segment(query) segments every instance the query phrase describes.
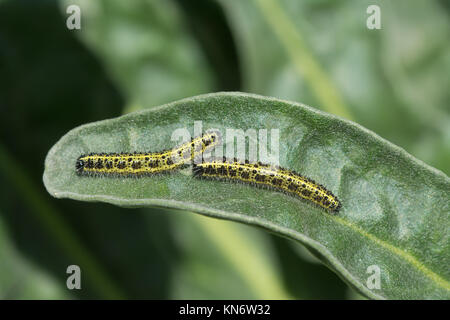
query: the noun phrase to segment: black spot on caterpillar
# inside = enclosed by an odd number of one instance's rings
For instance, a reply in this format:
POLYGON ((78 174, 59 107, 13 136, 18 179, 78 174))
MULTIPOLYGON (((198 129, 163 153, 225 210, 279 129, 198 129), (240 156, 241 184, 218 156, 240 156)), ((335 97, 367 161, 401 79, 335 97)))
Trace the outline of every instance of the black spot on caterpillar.
POLYGON ((183 167, 194 159, 203 154, 204 152, 213 148, 221 143, 221 137, 219 132, 215 131, 209 131, 199 137, 194 138, 190 141, 172 149, 160 152, 146 153, 93 153, 86 155, 81 155, 76 162, 75 167, 77 175, 92 176, 111 176, 134 177, 172 171, 183 167))
POLYGON ((202 163, 193 165, 193 172, 194 176, 207 178, 231 180, 259 186, 269 187, 278 190, 297 196, 333 213, 337 213, 341 207, 341 202, 328 190, 323 186, 310 179, 290 170, 285 169, 260 163, 256 163, 252 164, 247 161, 243 163, 236 160, 228 161, 225 159, 220 159, 206 160, 202 163))

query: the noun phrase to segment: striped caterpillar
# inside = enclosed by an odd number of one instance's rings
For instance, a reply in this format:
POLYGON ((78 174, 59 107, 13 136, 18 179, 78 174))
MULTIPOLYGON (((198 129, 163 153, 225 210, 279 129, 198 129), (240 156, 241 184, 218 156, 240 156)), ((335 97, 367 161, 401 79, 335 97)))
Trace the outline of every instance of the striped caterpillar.
POLYGON ((77 160, 75 165, 76 173, 83 176, 140 176, 171 171, 183 167, 197 157, 202 156, 205 151, 210 150, 221 143, 221 137, 219 132, 215 131, 209 131, 199 137, 194 138, 190 141, 172 149, 160 152, 146 153, 93 153, 86 155, 81 155, 77 160))
POLYGON ((288 193, 309 201, 318 206, 325 209, 330 212, 337 213, 341 207, 341 202, 333 194, 320 184, 295 172, 281 168, 260 163, 251 164, 247 160, 243 163, 236 160, 228 161, 225 159, 220 159, 206 160, 202 163, 193 165, 193 174, 197 177, 236 181, 254 185, 268 187, 288 193))

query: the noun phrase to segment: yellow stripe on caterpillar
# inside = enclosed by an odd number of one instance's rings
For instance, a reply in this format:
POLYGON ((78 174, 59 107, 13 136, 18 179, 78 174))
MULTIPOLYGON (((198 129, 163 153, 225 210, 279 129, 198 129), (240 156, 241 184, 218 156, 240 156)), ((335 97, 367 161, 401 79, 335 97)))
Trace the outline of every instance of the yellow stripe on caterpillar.
POLYGON ((82 155, 77 159, 75 167, 77 175, 96 176, 137 176, 148 175, 176 170, 184 166, 207 151, 212 149, 221 143, 221 137, 219 132, 215 131, 209 131, 199 137, 194 138, 190 141, 172 149, 160 152, 146 153, 93 153, 86 155, 82 155))
POLYGON ((293 171, 261 163, 256 163, 252 164, 247 161, 243 163, 238 161, 228 161, 225 159, 214 159, 205 161, 201 163, 193 165, 193 174, 198 177, 213 178, 242 182, 258 186, 265 186, 288 193, 288 194, 295 195, 331 212, 338 212, 341 207, 341 202, 328 190, 323 186, 310 179, 299 174, 293 171))

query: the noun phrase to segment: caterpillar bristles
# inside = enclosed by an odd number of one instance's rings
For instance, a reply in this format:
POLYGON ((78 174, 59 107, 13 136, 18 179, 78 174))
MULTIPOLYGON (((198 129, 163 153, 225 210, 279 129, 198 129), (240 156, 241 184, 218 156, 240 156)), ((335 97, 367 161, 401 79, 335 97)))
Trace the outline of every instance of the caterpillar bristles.
POLYGON ((328 190, 320 184, 318 184, 313 180, 288 170, 275 166, 264 164, 260 162, 255 163, 251 163, 247 160, 241 162, 234 158, 232 161, 228 161, 224 158, 220 159, 210 159, 207 161, 193 165, 193 176, 199 178, 207 178, 221 180, 228 180, 248 184, 259 187, 277 190, 290 195, 294 195, 332 213, 337 213, 342 206, 340 200, 328 190))
POLYGON ((134 151, 129 153, 121 152, 120 154, 116 152, 112 153, 90 153, 87 155, 81 155, 76 161, 75 166, 76 174, 81 176, 102 177, 100 176, 121 177, 132 177, 147 176, 159 173, 168 172, 180 169, 184 167, 194 160, 197 156, 202 156, 205 151, 212 149, 221 143, 220 131, 207 131, 201 136, 194 138, 190 141, 172 149, 153 153, 147 152, 143 153, 134 151))

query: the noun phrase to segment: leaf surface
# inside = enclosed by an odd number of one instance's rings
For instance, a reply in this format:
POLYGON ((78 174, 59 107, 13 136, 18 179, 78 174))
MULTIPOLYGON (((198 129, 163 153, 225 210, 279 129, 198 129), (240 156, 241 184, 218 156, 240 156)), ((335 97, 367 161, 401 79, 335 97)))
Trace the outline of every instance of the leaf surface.
POLYGON ((125 207, 158 206, 186 210, 209 216, 236 221, 261 227, 277 234, 302 242, 345 280, 365 295, 372 298, 415 299, 426 298, 446 299, 450 298, 449 269, 449 234, 448 230, 450 182, 446 175, 414 158, 399 148, 358 125, 300 104, 253 95, 238 93, 218 93, 189 98, 150 110, 133 113, 117 118, 84 125, 69 132, 50 150, 45 162, 44 183, 52 196, 87 201, 102 201, 125 207), (197 180, 193 177, 189 168, 171 174, 140 178, 79 177, 75 173, 75 162, 79 155, 91 152, 112 152, 157 151, 174 147, 178 142, 170 140, 175 129, 187 128, 193 136, 194 121, 202 121, 203 130, 218 128, 225 137, 228 129, 267 129, 279 129, 279 165, 310 177, 330 189, 342 202, 342 209, 337 215, 333 215, 291 196, 275 191, 259 189, 251 186, 218 181, 197 180), (367 280, 374 273, 367 273, 368 268, 375 265, 380 269, 380 289, 368 289, 367 280))

